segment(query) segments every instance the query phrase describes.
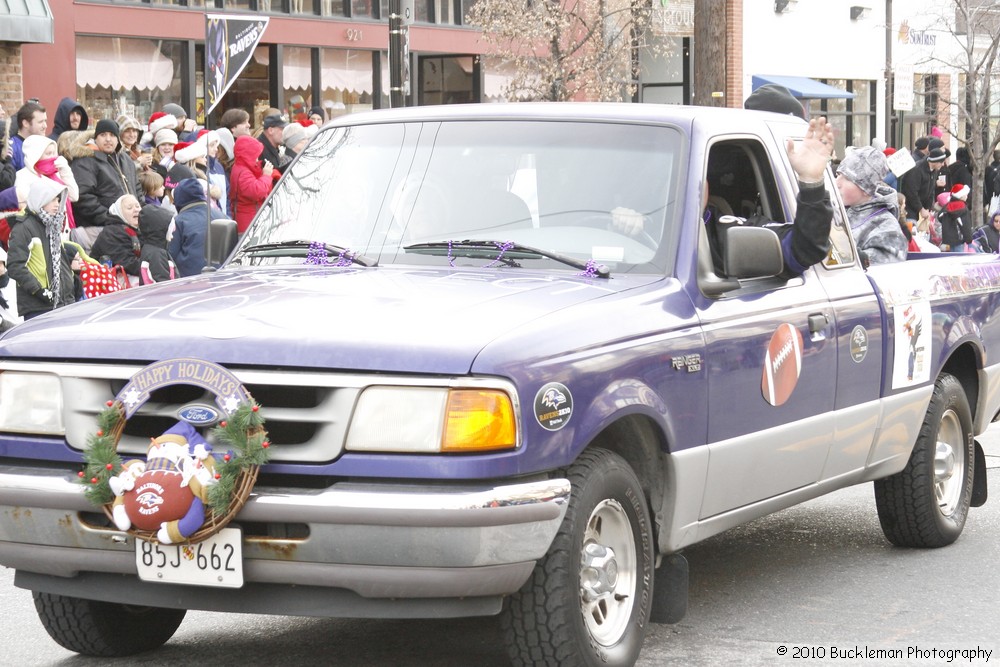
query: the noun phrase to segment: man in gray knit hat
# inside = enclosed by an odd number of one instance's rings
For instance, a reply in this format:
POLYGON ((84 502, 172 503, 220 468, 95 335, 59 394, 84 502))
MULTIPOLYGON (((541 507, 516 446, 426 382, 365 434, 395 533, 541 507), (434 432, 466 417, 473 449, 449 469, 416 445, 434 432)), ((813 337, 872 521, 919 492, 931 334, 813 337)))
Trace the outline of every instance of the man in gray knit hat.
POLYGON ((900 225, 897 192, 882 181, 889 170, 885 155, 879 149, 869 147, 849 148, 837 171, 836 183, 847 211, 848 217, 863 266, 906 260, 908 243, 900 225))

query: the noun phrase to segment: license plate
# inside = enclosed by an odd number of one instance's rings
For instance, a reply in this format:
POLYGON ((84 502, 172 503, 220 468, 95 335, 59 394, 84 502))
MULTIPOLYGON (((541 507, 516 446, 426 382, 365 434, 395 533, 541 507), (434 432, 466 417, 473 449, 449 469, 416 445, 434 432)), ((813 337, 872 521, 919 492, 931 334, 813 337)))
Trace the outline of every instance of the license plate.
POLYGON ((139 578, 143 580, 175 584, 240 588, 243 584, 241 530, 237 528, 225 528, 210 538, 197 544, 179 545, 164 545, 136 539, 136 564, 139 578))

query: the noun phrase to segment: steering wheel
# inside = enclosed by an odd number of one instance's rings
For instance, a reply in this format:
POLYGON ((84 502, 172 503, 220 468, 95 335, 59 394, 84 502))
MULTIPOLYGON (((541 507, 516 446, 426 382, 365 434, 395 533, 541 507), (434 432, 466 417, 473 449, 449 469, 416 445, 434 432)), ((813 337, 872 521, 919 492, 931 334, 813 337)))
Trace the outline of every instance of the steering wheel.
POLYGON ((633 233, 620 229, 614 224, 612 212, 588 212, 573 221, 573 224, 577 226, 603 229, 634 240, 649 249, 655 252, 659 246, 658 242, 643 228, 633 233))

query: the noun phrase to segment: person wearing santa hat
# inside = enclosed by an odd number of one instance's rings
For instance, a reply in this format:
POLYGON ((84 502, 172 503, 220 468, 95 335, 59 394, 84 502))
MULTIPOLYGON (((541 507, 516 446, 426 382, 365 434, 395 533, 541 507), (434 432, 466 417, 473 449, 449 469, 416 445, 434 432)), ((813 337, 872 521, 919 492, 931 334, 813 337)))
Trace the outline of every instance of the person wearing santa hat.
POLYGON ((152 157, 152 169, 158 173, 165 179, 170 169, 175 164, 174 153, 175 147, 178 142, 177 134, 171 129, 163 128, 156 132, 152 157))
POLYGON ((167 129, 173 131, 177 124, 177 118, 161 111, 150 115, 147 126, 147 130, 143 135, 141 142, 143 146, 155 147, 155 137, 160 130, 167 129))
POLYGON ((937 216, 941 231, 941 250, 947 252, 967 252, 973 236, 973 227, 969 210, 965 204, 970 192, 969 185, 957 184, 952 187, 949 193, 942 193, 940 200, 947 194, 948 200, 937 216))
POLYGON ((192 170, 198 179, 203 183, 203 187, 209 191, 215 208, 220 208, 219 201, 222 195, 220 188, 210 184, 208 169, 208 148, 205 137, 192 142, 181 142, 176 145, 174 155, 177 163, 185 165, 192 170))

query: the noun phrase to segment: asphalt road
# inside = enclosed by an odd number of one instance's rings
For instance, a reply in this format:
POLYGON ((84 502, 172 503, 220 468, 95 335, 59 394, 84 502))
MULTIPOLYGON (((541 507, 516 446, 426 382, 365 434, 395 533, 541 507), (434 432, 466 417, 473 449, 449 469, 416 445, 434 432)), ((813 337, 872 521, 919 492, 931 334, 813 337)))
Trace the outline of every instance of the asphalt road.
MULTIPOLYGON (((909 550, 892 547, 881 536, 870 483, 847 489, 726 532, 685 551, 692 571, 689 615, 676 626, 651 626, 638 666, 642 667, 730 665, 939 665, 1000 664, 1000 566, 1000 499, 1000 426, 994 425, 981 440, 986 450, 992 501, 971 512, 964 534, 953 546, 935 550, 909 550)), ((342 667, 504 667, 508 664, 493 618, 440 621, 333 620, 190 612, 170 643, 153 653, 122 660, 88 659, 69 653, 50 640, 35 615, 29 592, 14 587, 12 570, 0 569, 0 608, 4 609, 0 661, 3 667, 105 665, 110 667, 138 665, 335 665, 342 667)))

